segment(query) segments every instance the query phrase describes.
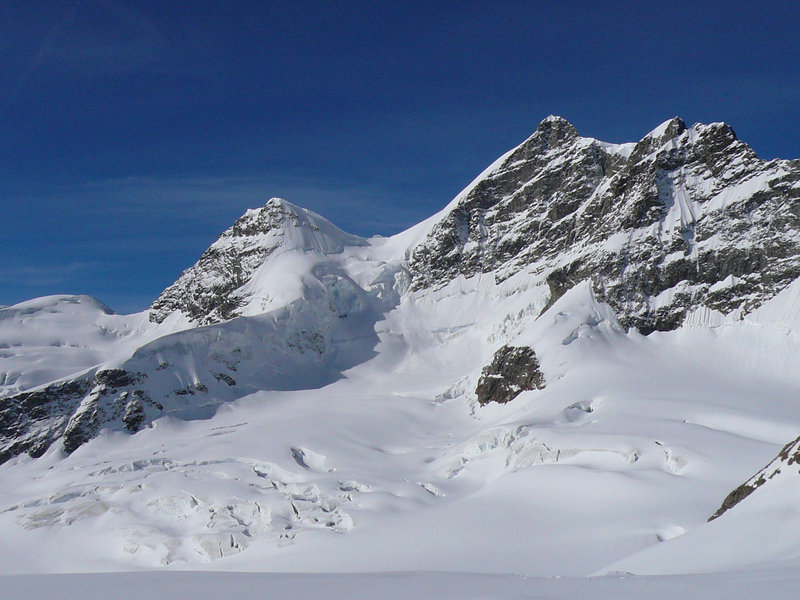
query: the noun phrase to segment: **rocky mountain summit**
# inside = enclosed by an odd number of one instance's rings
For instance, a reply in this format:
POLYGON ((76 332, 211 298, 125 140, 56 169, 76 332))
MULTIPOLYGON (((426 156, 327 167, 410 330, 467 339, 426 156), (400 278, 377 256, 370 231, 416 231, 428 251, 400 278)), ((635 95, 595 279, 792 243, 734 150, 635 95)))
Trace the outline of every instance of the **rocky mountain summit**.
POLYGON ((329 254, 340 254, 346 246, 365 246, 365 240, 341 231, 329 221, 312 212, 274 197, 263 208, 249 210, 228 229, 205 251, 196 264, 184 271, 177 281, 162 292, 152 305, 149 315, 151 322, 162 323, 171 313, 180 312, 194 324, 206 325, 227 320, 239 315, 247 304, 259 303, 259 312, 264 312, 270 303, 272 290, 245 286, 272 255, 293 252, 329 254))
MULTIPOLYGON (((344 371, 374 356, 378 340, 375 327, 401 302, 425 302, 455 281, 488 278, 495 284, 523 276, 527 287, 546 289, 546 302, 524 317, 532 321, 578 283, 589 281, 596 299, 612 307, 620 324, 647 333, 678 328, 690 313, 704 309, 720 316, 741 317, 773 297, 800 275, 800 161, 763 161, 723 123, 686 125, 679 117, 667 121, 636 143, 611 144, 583 137, 562 117, 544 119, 530 138, 499 159, 434 218, 393 238, 366 239, 345 233, 323 217, 278 198, 244 214, 138 318, 136 328, 115 317, 128 345, 103 359, 95 353, 65 377, 62 373, 28 388, 18 371, 3 373, 3 381, 17 381, 0 395, 0 462, 25 451, 37 457, 56 441, 68 453, 106 428, 134 432, 164 414, 187 419, 211 415, 220 404, 259 390, 302 389, 321 386, 341 378, 344 371)), ((522 391, 542 388, 545 382, 534 348, 518 349, 497 337, 477 392, 479 404, 509 401, 522 391)), ((50 311, 10 308, 0 309, 1 322, 32 328, 50 311)), ((54 340, 51 348, 77 344, 54 340)), ((5 344, 25 349, 26 341, 5 344)))
POLYGON ((602 573, 673 573, 740 568, 759 562, 798 559, 800 341, 799 162, 761 160, 723 124, 691 126, 672 118, 634 144, 610 144, 582 136, 560 117, 548 117, 524 143, 498 159, 437 214, 396 236, 364 238, 345 233, 322 216, 275 197, 240 217, 142 313, 121 316, 87 295, 53 295, 0 309, 0 530, 8 534, 2 565, 68 565, 71 570, 170 567, 189 570, 219 559, 224 569, 331 570, 478 570, 574 576, 602 573))
POLYGON ((676 329, 689 312, 702 306, 727 314, 736 311, 746 313, 773 296, 800 274, 800 161, 761 161, 746 144, 738 140, 732 128, 722 123, 687 125, 678 117, 666 122, 635 144, 615 145, 581 137, 572 125, 559 116, 545 119, 530 138, 504 157, 481 179, 459 196, 423 243, 414 248, 410 263, 414 290, 441 286, 459 276, 489 275, 499 282, 523 270, 548 283, 552 302, 581 280, 591 280, 597 296, 613 306, 622 324, 645 332, 676 329))

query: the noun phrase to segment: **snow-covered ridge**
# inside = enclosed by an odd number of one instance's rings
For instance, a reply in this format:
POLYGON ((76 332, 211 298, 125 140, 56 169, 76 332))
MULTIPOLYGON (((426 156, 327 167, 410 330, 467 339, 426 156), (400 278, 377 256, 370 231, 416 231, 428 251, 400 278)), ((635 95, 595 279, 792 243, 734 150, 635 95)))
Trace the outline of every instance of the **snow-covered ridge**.
POLYGON ((675 328, 699 305, 722 313, 749 312, 785 287, 800 271, 794 259, 800 238, 793 200, 800 192, 800 167, 789 161, 762 162, 724 123, 686 125, 678 116, 664 122, 637 143, 610 144, 581 136, 567 120, 552 115, 544 119, 532 136, 494 162, 438 214, 416 227, 378 244, 344 233, 322 217, 275 198, 262 208, 249 211, 217 240, 206 253, 153 303, 150 319, 159 323, 168 318, 204 325, 244 314, 259 314, 302 296, 302 284, 294 274, 326 256, 343 254, 367 261, 383 260, 399 268, 410 268, 413 289, 438 287, 458 275, 491 274, 498 282, 523 269, 550 288, 552 301, 579 280, 592 279, 595 290, 615 308, 624 324, 646 332, 675 328))
POLYGON ((410 265, 413 289, 437 287, 459 276, 487 275, 500 281, 521 270, 550 287, 553 300, 578 281, 590 278, 596 292, 614 307, 623 323, 646 332, 679 327, 688 313, 702 305, 724 314, 749 312, 779 292, 800 273, 800 219, 796 203, 800 193, 800 168, 795 161, 763 161, 723 123, 686 125, 677 117, 665 122, 634 145, 611 146, 579 135, 573 126, 559 117, 548 117, 532 136, 493 165, 490 170, 457 197, 423 242, 414 248, 410 265))
POLYGON ((0 398, 66 377, 108 360, 114 356, 126 355, 157 335, 145 312, 133 315, 117 315, 101 302, 88 296, 57 295, 38 298, 0 309, 0 398))
POLYGON ((284 305, 300 296, 302 292, 296 273, 306 254, 321 257, 342 253, 345 248, 367 245, 363 238, 345 233, 320 215, 294 205, 282 199, 272 198, 261 209, 250 209, 217 239, 192 267, 186 270, 176 282, 165 290, 153 303, 150 314, 150 320, 160 323, 177 313, 193 324, 207 324, 226 320, 240 314, 257 314, 284 305), (276 261, 284 261, 289 264, 276 266, 276 261), (247 311, 248 306, 255 306, 254 310, 247 311))

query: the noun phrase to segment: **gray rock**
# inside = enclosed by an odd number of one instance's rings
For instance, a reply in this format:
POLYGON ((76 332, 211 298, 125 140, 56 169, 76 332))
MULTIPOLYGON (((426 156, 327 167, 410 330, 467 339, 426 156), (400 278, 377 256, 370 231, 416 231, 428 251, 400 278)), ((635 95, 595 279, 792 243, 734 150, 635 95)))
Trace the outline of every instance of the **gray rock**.
POLYGON ((69 417, 75 410, 82 399, 91 387, 92 377, 80 377, 72 381, 55 383, 39 389, 0 399, 0 464, 17 455, 26 452, 33 457, 41 456, 47 449, 62 433, 69 417))
POLYGON ((736 488, 724 499, 722 504, 719 508, 707 521, 711 521, 719 517, 744 500, 762 486, 768 486, 768 482, 784 470, 788 471, 793 468, 797 470, 800 465, 800 436, 786 445, 779 453, 777 457, 748 480, 736 488))
POLYGON ((512 400, 523 391, 545 388, 545 380, 540 368, 538 360, 533 349, 525 346, 516 347, 504 345, 494 354, 492 362, 483 369, 476 391, 477 398, 480 405, 485 405, 491 402, 506 403, 512 400))
POLYGON ((125 424, 137 422, 137 405, 142 418, 137 425, 144 419, 144 405, 149 406, 151 411, 160 413, 160 407, 141 390, 133 390, 148 377, 142 373, 132 373, 122 369, 107 369, 83 374, 69 381, 50 384, 35 390, 0 399, 0 463, 25 452, 34 457, 41 456, 57 439, 62 438, 64 451, 71 452, 95 435, 103 424, 121 417, 124 411, 128 419, 125 424))
POLYGON ((133 398, 127 402, 122 420, 129 431, 134 432, 138 431, 145 418, 144 406, 140 400, 136 398, 133 398))

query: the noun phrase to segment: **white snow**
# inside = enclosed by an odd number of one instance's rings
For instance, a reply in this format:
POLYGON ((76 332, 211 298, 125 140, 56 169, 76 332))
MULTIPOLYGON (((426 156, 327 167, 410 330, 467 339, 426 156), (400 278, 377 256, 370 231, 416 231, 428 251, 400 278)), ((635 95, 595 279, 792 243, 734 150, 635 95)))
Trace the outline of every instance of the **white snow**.
POLYGON ((665 121, 644 136, 646 138, 650 138, 658 140, 664 136, 668 127, 679 117, 674 117, 665 121))
POLYGON ((506 600, 574 600, 578 598, 590 598, 594 600, 671 600, 682 597, 697 600, 728 600, 732 598, 763 598, 767 589, 771 600, 795 600, 800 581, 796 569, 786 567, 733 572, 716 575, 641 577, 622 574, 591 578, 546 578, 474 573, 440 573, 434 572, 318 574, 171 572, 149 572, 57 575, 44 577, 20 575, 0 577, 0 584, 6 596, 15 600, 83 600, 101 595, 104 600, 127 600, 134 597, 162 600, 187 597, 197 600, 216 600, 229 597, 278 598, 282 600, 305 600, 309 598, 324 598, 328 600, 350 600, 354 598, 368 598, 376 600, 479 600, 499 598, 506 600))
POLYGON ((27 390, 37 386, 87 369, 101 363, 130 354, 139 346, 169 330, 169 326, 157 330, 148 320, 146 312, 130 315, 117 315, 99 301, 88 296, 57 295, 39 298, 0 309, 0 397, 27 390))
POLYGON ((592 139, 593 138, 586 138, 598 144, 602 149, 608 153, 621 156, 627 159, 631 154, 637 143, 629 143, 615 144, 592 139))
MULTIPOLYGON (((523 285, 523 276, 497 287, 489 279, 454 282, 431 295, 408 295, 374 327, 378 333, 374 356, 346 371, 346 377, 319 389, 256 393, 217 409, 215 417, 189 421, 165 418, 135 436, 108 432, 64 458, 56 449, 37 461, 22 456, 0 467, 0 527, 16 541, 0 547, 0 564, 6 573, 171 567, 285 571, 454 571, 582 576, 602 570, 632 555, 644 557, 618 568, 635 572, 674 572, 674 562, 646 559, 645 548, 665 547, 725 525, 704 525, 726 494, 767 462, 800 427, 795 405, 800 379, 798 339, 754 320, 727 323, 722 329, 694 326, 646 338, 619 328, 610 309, 594 300, 587 284, 576 286, 536 320, 547 299, 545 289, 523 285), (476 407, 472 395, 480 370, 500 343, 533 345, 549 385, 542 391, 526 392, 508 406, 476 407)), ((785 558, 797 535, 765 518, 763 535, 774 543, 761 546, 764 560, 785 558)), ((212 327, 176 334, 150 344, 149 349, 170 362, 201 354, 191 349, 172 351, 173 342, 215 333, 212 327)), ((746 563, 751 548, 731 544, 708 566, 723 571, 746 563)), ((285 370, 286 388, 308 387, 308 372, 285 370)), ((258 378, 260 357, 244 358, 238 372, 258 378)), ((279 343, 255 329, 265 349, 279 343)), ((707 537, 701 537, 696 551, 709 553, 707 537)), ((694 560, 692 571, 707 569, 694 560)))

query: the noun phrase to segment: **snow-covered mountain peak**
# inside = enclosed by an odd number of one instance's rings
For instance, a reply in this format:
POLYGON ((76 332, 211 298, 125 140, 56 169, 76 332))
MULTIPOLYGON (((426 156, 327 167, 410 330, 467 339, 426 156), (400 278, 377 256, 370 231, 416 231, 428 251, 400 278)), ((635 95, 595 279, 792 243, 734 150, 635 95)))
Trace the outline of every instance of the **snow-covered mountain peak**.
POLYGON ((21 302, 11 306, 1 308, 0 319, 9 318, 13 315, 31 315, 40 312, 70 314, 82 314, 100 312, 109 315, 114 314, 110 308, 96 298, 86 295, 66 295, 62 294, 41 297, 21 302))
POLYGON ((565 118, 563 116, 551 114, 541 120, 536 129, 536 131, 543 131, 554 128, 562 128, 566 130, 575 129, 574 125, 565 118))
POLYGON ((541 121, 530 137, 517 148, 517 151, 522 151, 528 156, 534 153, 538 153, 556 150, 561 147, 566 146, 580 138, 578 131, 570 122, 560 116, 550 115, 541 121))
POLYGON ((733 158, 734 154, 744 152, 748 158, 756 158, 755 154, 749 146, 738 139, 732 127, 724 122, 696 123, 690 127, 679 117, 674 117, 655 128, 637 143, 631 158, 637 162, 652 154, 676 152, 692 152, 695 158, 699 155, 725 154, 727 158, 733 158))
MULTIPOLYGON (((319 215, 276 197, 239 217, 143 314, 115 315, 90 297, 50 296, 0 310, 0 460, 4 483, 0 496, 0 522, 29 554, 59 557, 58 565, 99 565, 95 548, 110 549, 112 565, 150 566, 220 560, 233 568, 333 568, 474 569, 585 575, 607 565, 636 572, 673 563, 649 559, 651 550, 713 549, 721 528, 732 532, 771 502, 780 509, 797 504, 798 441, 731 498, 759 489, 733 510, 704 524, 726 493, 768 461, 800 428, 796 407, 800 358, 800 161, 762 161, 723 123, 687 125, 676 116, 637 142, 616 145, 581 136, 567 120, 551 115, 525 141, 496 160, 440 212, 397 236, 367 240, 346 233, 319 215), (87 562, 67 551, 85 545, 87 562), (644 549, 635 563, 615 563, 644 549), (534 534, 519 536, 520 522, 534 534)), ((796 547, 797 535, 779 533, 785 548, 796 547)), ((2 565, 19 552, 10 545, 2 565)))
MULTIPOLYGON (((272 198, 262 208, 249 210, 218 237, 193 266, 188 269, 156 299, 151 308, 150 319, 160 324, 172 315, 196 324, 207 324, 227 320, 241 313, 243 308, 257 300, 260 308, 255 312, 265 312, 271 297, 283 294, 282 287, 288 282, 275 275, 271 277, 264 270, 274 266, 278 258, 285 255, 310 255, 309 261, 324 260, 326 256, 340 254, 348 247, 367 246, 367 241, 363 238, 346 233, 318 214, 278 198, 272 198), (259 273, 263 276, 257 282, 252 279, 259 273)), ((288 293, 297 295, 297 286, 288 281, 294 291, 288 293)))
POLYGON ((559 115, 551 114, 542 119, 538 126, 541 127, 546 124, 551 123, 565 123, 569 124, 569 122, 563 117, 559 115))
POLYGON ((0 399, 85 370, 97 364, 134 349, 153 333, 154 325, 148 322, 146 313, 119 315, 97 299, 86 295, 51 295, 26 301, 0 309, 0 399))
POLYGON ((523 270, 551 288, 551 302, 580 281, 591 280, 596 293, 616 310, 624 326, 634 326, 645 332, 678 328, 688 312, 701 305, 727 315, 739 309, 745 314, 776 294, 795 278, 800 268, 800 224, 794 200, 800 188, 800 167, 789 161, 763 161, 723 123, 697 124, 688 129, 679 117, 667 120, 634 145, 612 145, 581 137, 569 123, 558 117, 547 117, 532 136, 497 162, 455 200, 423 241, 414 248, 410 263, 413 289, 438 288, 459 276, 491 275, 498 283, 523 270))
MULTIPOLYGON (((28 369, 4 362, 14 368, 0 373, 0 391, 9 397, 0 409, 0 463, 24 450, 37 457, 59 438, 63 449, 70 453, 104 429, 135 431, 166 414, 188 419, 209 417, 219 405, 260 389, 289 389, 317 387, 341 377, 341 372, 370 356, 377 341, 373 327, 380 310, 395 301, 394 277, 384 269, 365 278, 376 283, 366 291, 346 272, 355 254, 371 250, 367 240, 345 233, 320 215, 275 197, 258 209, 250 209, 222 234, 180 278, 157 298, 149 311, 127 317, 110 314, 104 306, 90 298, 62 296, 42 298, 0 311, 0 342, 22 347, 14 353, 28 369), (82 360, 70 360, 62 346, 71 346, 87 345, 78 353, 82 360), (60 366, 36 369, 31 363, 39 355, 60 366), (32 420, 27 408, 42 405, 32 420)), ((361 272, 372 265, 367 258, 361 272)))
POLYGON ((663 143, 672 139, 684 132, 687 128, 686 124, 678 115, 665 121, 648 133, 643 139, 652 139, 663 143))
POLYGON ((283 250, 299 250, 324 254, 340 253, 346 246, 359 246, 367 244, 364 239, 344 232, 322 216, 307 209, 300 207, 280 198, 272 198, 260 209, 250 209, 222 234, 212 247, 223 247, 221 240, 252 238, 254 243, 259 243, 266 247, 272 245, 281 246, 283 250))

